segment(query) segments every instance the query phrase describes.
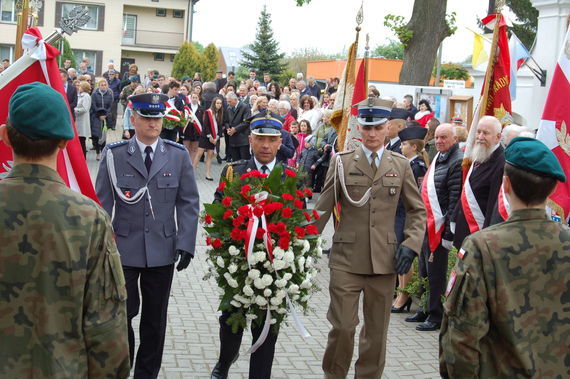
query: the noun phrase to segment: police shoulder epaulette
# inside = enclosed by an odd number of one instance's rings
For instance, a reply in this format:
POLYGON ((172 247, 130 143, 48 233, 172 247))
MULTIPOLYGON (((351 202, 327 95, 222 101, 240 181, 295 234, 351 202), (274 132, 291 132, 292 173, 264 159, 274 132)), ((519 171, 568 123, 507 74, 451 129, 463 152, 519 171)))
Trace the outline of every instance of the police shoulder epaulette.
POLYGON ((229 161, 228 166, 231 166, 244 164, 248 162, 248 160, 243 159, 241 160, 230 162, 229 161))
POLYGON ((339 152, 337 152, 334 154, 341 155, 347 154, 351 153, 354 153, 355 151, 355 149, 351 149, 353 150, 347 150, 339 152))
POLYGON ((109 149, 110 148, 116 148, 116 147, 124 145, 128 143, 130 141, 128 140, 119 140, 121 141, 114 142, 107 145, 109 149))
POLYGON ((165 143, 178 148, 181 149, 186 150, 186 147, 183 145, 176 142, 169 140, 165 139, 163 140, 165 143))

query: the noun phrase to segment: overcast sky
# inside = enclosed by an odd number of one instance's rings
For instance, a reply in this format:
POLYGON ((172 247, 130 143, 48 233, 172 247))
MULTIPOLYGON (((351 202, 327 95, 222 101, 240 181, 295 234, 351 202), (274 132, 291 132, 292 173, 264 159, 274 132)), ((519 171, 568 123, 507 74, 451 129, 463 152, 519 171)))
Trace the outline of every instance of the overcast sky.
MULTIPOLYGON (((265 3, 271 15, 274 36, 279 43, 281 50, 288 53, 301 48, 316 48, 325 53, 341 52, 351 44, 355 37, 356 15, 361 4, 361 0, 312 0, 310 4, 297 8, 295 0, 201 0, 195 5, 193 39, 205 45, 211 42, 220 47, 242 47, 254 41, 259 14, 265 3)), ((486 15, 489 0, 448 0, 447 12, 457 12, 457 33, 444 40, 443 55, 443 62, 461 62, 472 53, 473 35, 466 27, 477 30, 477 17, 481 18, 486 15)), ((403 15, 407 20, 411 16, 414 0, 364 0, 364 21, 362 27, 360 46, 364 46, 364 35, 369 32, 371 49, 378 45, 383 44, 390 38, 395 39, 391 31, 383 26, 384 16, 388 14, 403 15)))

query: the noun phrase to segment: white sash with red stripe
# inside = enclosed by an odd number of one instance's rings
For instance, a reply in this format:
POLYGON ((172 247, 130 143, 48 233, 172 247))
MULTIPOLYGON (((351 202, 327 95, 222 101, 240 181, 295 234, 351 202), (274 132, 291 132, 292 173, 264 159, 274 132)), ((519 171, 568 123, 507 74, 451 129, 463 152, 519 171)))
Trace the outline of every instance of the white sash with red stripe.
POLYGON ((166 107, 166 115, 163 117, 176 122, 180 122, 180 118, 179 116, 181 115, 180 111, 179 111, 167 101, 164 103, 166 107))
POLYGON ((444 229, 445 216, 442 212, 437 196, 434 179, 435 169, 435 165, 439 156, 439 151, 434 158, 425 176, 425 179, 422 184, 422 198, 426 208, 427 216, 427 225, 428 239, 430 252, 435 251, 441 240, 444 229))
POLYGON ((499 190, 498 197, 498 211, 503 220, 507 220, 510 214, 510 205, 504 191, 503 184, 502 184, 499 190))
POLYGON ((213 113, 212 113, 211 109, 207 109, 205 113, 206 113, 209 119, 211 128, 211 134, 214 139, 217 139, 217 130, 218 126, 215 117, 213 117, 213 113))
POLYGON ((474 233, 483 228, 485 217, 477 202, 475 195, 470 184, 470 176, 474 167, 474 163, 470 168, 466 177, 464 185, 461 194, 461 201, 463 212, 465 216, 467 223, 469 227, 470 233, 474 233))
POLYGON ((188 114, 188 119, 190 119, 198 133, 198 134, 202 134, 202 125, 198 118, 197 118, 195 114, 190 108, 186 106, 185 109, 189 109, 187 110, 188 114))

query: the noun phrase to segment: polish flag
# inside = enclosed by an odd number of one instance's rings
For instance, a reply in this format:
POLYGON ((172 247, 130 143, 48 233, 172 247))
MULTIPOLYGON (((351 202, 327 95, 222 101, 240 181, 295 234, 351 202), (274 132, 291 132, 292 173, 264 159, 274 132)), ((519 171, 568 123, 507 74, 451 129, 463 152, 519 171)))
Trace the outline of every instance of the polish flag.
MULTIPOLYGON (((5 123, 8 115, 8 108, 9 100, 14 92, 19 86, 37 81, 49 85, 61 94, 67 103, 67 99, 56 60, 59 51, 51 45, 44 43, 42 35, 37 28, 30 28, 25 33, 23 39, 29 44, 33 44, 34 53, 32 55, 36 61, 18 74, 0 90, 0 124, 5 123)), ((59 152, 57 160, 57 171, 68 187, 98 202, 87 166, 74 125, 75 138, 68 142, 67 147, 59 152)), ((0 179, 6 176, 13 164, 12 150, 0 140, 0 179)), ((19 60, 13 63, 14 69, 19 66, 19 60)), ((72 123, 74 119, 70 116, 72 123)), ((11 69, 9 68, 4 73, 11 69)))
MULTIPOLYGON (((570 178, 570 103, 568 99, 570 99, 570 28, 562 44, 561 53, 554 71, 551 84, 538 130, 537 138, 550 148, 557 157, 567 177, 570 178)), ((558 183, 556 190, 550 197, 547 203, 552 218, 561 221, 567 222, 570 211, 570 179, 564 183, 558 183)))
POLYGON ((520 68, 526 59, 528 59, 531 55, 526 48, 513 32, 509 41, 510 65, 510 84, 509 88, 512 101, 516 99, 517 72, 520 68))

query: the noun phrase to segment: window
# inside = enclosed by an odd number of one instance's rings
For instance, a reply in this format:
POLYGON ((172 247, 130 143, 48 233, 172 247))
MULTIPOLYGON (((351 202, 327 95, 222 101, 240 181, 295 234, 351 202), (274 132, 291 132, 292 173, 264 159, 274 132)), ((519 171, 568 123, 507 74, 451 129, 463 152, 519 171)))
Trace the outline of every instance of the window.
POLYGON ((184 18, 184 10, 173 10, 173 18, 184 18))
POLYGON ((57 3, 56 8, 56 23, 58 23, 61 18, 67 17, 73 8, 77 6, 87 7, 90 18, 86 25, 85 25, 80 29, 89 30, 103 30, 103 23, 104 7, 84 4, 76 3, 57 3), (60 6, 60 17, 57 17, 58 6, 60 6))
POLYGON ((156 11, 156 16, 161 17, 166 17, 167 11, 166 9, 161 8, 157 8, 156 11))
POLYGON ((85 50, 78 50, 74 49, 72 50, 75 56, 77 62, 78 68, 83 58, 88 58, 90 62, 90 66, 91 70, 96 71, 97 64, 99 63, 97 60, 97 51, 85 50))
POLYGON ((157 61, 164 61, 164 54, 162 53, 155 53, 153 54, 154 56, 154 60, 157 61))
POLYGON ((14 46, 10 45, 0 45, 0 62, 4 59, 9 59, 11 63, 13 62, 14 46))
POLYGON ((1 22, 13 23, 17 22, 16 0, 0 0, 1 22))
POLYGON ((175 54, 171 54, 170 57, 170 62, 174 62, 175 54))

